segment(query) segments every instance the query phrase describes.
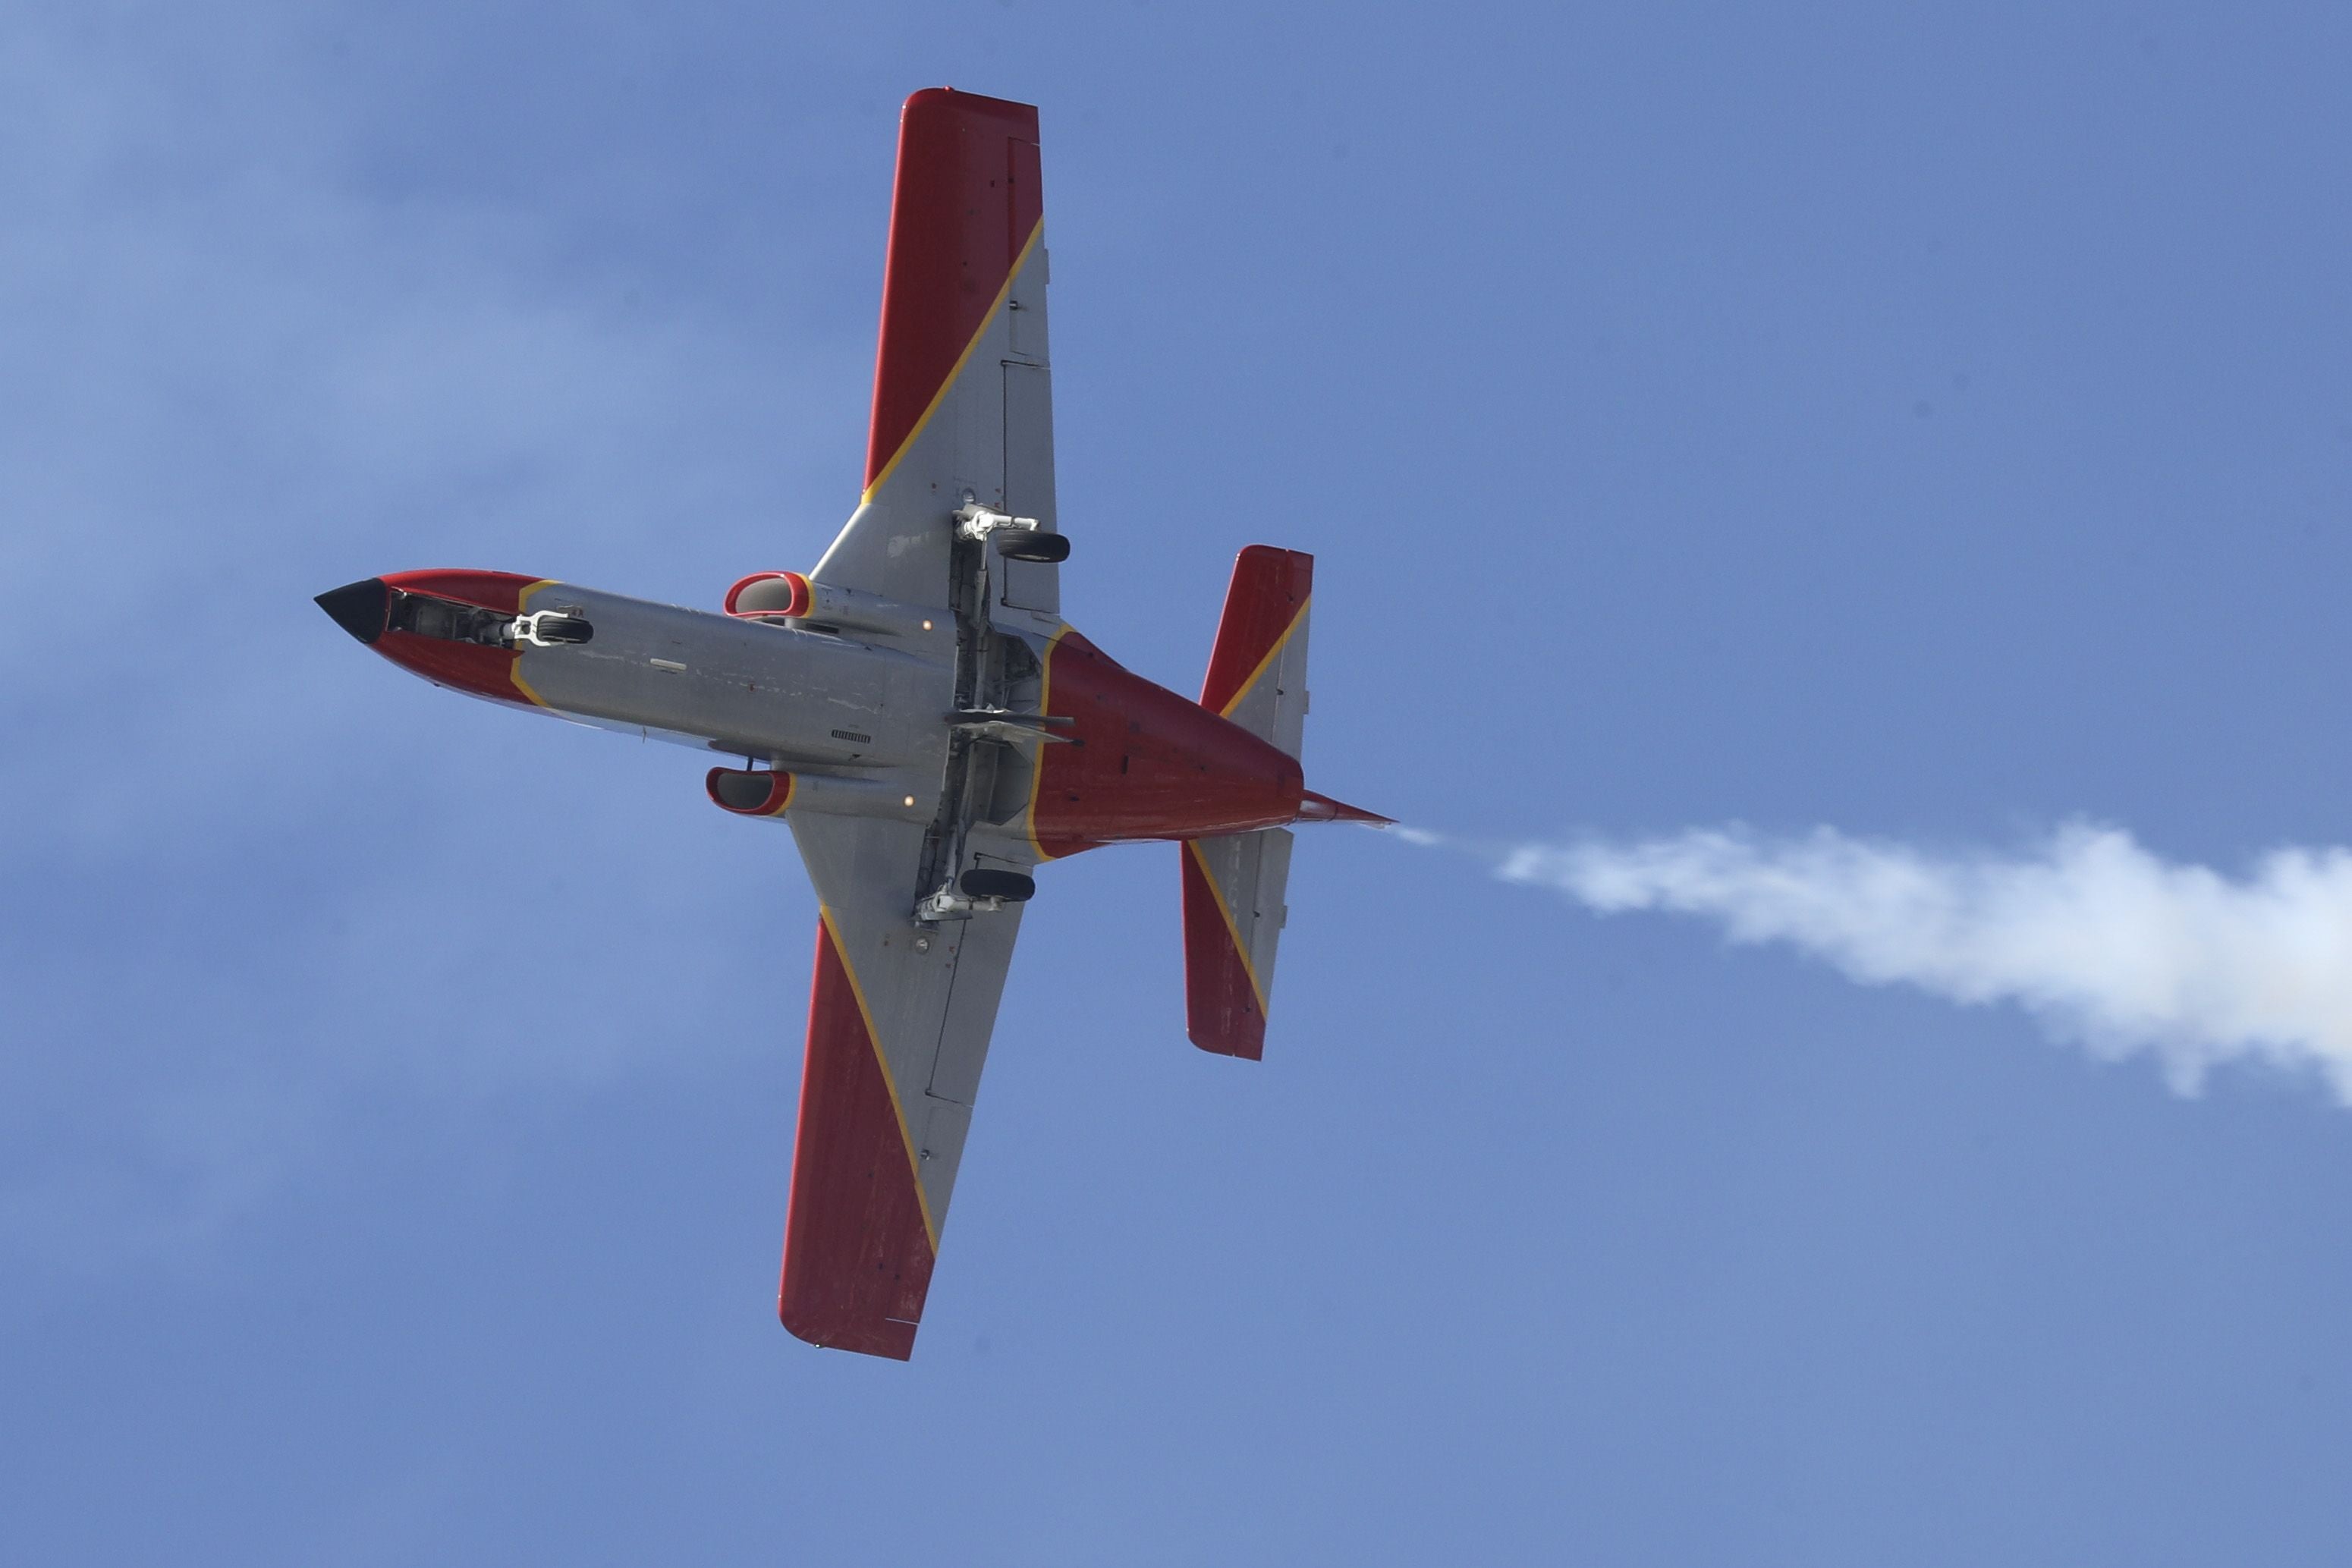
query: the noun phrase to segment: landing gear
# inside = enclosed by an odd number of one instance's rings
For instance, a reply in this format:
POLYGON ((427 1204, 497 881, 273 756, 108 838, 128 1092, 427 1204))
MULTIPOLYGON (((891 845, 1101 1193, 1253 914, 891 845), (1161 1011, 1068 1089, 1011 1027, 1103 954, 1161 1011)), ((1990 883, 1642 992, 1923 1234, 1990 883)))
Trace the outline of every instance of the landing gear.
POLYGON ((1053 564, 1066 560, 1070 552, 1069 541, 1065 537, 1043 529, 1036 518, 1016 517, 988 508, 971 501, 953 513, 959 538, 990 542, 999 555, 1009 559, 1053 564))
POLYGON ((593 635, 593 627, 585 619, 558 611, 546 611, 518 616, 508 630, 514 643, 542 648, 588 643, 593 635))
POLYGON ((997 552, 1005 559, 1021 561, 1057 564, 1066 560, 1070 553, 1070 542, 1066 536, 1033 529, 998 534, 992 541, 997 552))
POLYGON ((1003 903, 1023 903, 1033 897, 1036 889, 1034 879, 1021 873, 999 869, 976 868, 964 872, 957 883, 964 894, 976 899, 990 899, 1003 903))
POLYGON ((1034 880, 1021 873, 992 868, 973 868, 963 873, 953 889, 940 889, 919 901, 914 913, 917 922, 929 925, 943 920, 968 918, 976 914, 996 913, 1009 904, 1023 904, 1034 895, 1034 880))
POLYGON ((1054 732, 1066 721, 1023 710, 1037 704, 1041 666, 1020 632, 995 625, 992 612, 992 557, 1008 561, 1057 563, 1069 556, 1069 542, 1032 517, 1018 517, 983 506, 969 494, 953 512, 950 599, 957 633, 952 708, 947 713, 949 748, 938 813, 927 832, 918 887, 931 889, 917 900, 912 918, 925 927, 1020 905, 1035 894, 1032 877, 1003 866, 964 866, 971 856, 971 834, 980 822, 1001 826, 1009 815, 995 806, 1007 766, 1025 789, 1034 760, 1027 749, 1073 738, 1054 732))

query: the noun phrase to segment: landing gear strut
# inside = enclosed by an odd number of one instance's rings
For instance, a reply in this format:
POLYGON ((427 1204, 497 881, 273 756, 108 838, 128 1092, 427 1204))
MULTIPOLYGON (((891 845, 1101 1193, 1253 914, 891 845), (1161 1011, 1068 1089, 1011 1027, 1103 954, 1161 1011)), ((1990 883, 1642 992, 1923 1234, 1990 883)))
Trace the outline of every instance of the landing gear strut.
POLYGON ((1005 700, 1016 677, 1006 668, 1016 653, 1034 674, 1037 663, 1024 644, 999 649, 999 638, 1012 635, 994 627, 991 611, 992 555, 1011 561, 1059 562, 1070 552, 1067 539, 1043 528, 1038 520, 986 507, 968 494, 951 515, 950 599, 957 632, 954 706, 948 714, 949 752, 938 814, 927 836, 919 888, 931 889, 918 897, 912 917, 923 926, 997 911, 1027 901, 1035 892, 1033 879, 1014 870, 964 866, 969 835, 980 809, 979 792, 993 776, 986 758, 996 750, 1069 740, 1053 732, 1060 721, 1013 710, 1005 700))

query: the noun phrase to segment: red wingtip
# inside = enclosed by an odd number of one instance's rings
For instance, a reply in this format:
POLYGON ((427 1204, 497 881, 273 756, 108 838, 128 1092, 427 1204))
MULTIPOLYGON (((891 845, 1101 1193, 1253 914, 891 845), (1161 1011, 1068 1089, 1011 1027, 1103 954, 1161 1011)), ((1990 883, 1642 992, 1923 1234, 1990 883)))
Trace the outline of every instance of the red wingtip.
POLYGON ((937 87, 914 92, 903 108, 884 284, 866 485, 873 486, 919 426, 986 322, 1043 215, 1037 110, 1034 106, 937 87))
POLYGON ((1295 820, 1298 821, 1348 821, 1380 827, 1395 826, 1395 820, 1342 802, 1308 789, 1304 794, 1295 820))

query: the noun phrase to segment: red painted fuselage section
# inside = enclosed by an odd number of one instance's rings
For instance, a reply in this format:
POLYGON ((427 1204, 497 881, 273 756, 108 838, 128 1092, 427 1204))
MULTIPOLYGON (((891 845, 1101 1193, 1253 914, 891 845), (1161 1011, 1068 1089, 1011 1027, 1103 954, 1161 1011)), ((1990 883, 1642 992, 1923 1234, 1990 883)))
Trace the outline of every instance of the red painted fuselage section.
POLYGON ((1070 743, 1042 745, 1031 826, 1037 849, 1047 857, 1062 857, 1108 842, 1212 837, 1286 824, 1297 819, 1305 791, 1299 763, 1272 745, 1185 697, 1130 673, 1075 632, 1066 632, 1054 643, 1046 664, 1045 713, 1072 721, 1052 730, 1070 743))
MULTIPOLYGON (((529 707, 532 699, 515 684, 516 650, 427 637, 388 627, 374 644, 376 652, 435 683, 490 699, 529 707)), ((382 579, 388 588, 514 615, 520 613, 522 593, 541 580, 511 573, 468 570, 428 570, 388 574, 382 579)))

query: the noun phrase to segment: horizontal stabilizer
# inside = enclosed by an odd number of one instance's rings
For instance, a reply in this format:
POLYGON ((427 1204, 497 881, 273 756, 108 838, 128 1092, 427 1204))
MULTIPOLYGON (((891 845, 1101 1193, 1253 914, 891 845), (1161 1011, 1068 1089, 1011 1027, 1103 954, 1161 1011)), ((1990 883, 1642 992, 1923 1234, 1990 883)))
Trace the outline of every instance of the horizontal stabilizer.
POLYGON ((1189 1038, 1204 1051, 1260 1061, 1277 946, 1286 915, 1284 898, 1293 841, 1290 831, 1279 828, 1184 842, 1182 904, 1189 1038))
POLYGON ((1295 758, 1301 756, 1307 709, 1307 619, 1311 598, 1313 557, 1261 545, 1245 548, 1237 557, 1200 703, 1295 758))

